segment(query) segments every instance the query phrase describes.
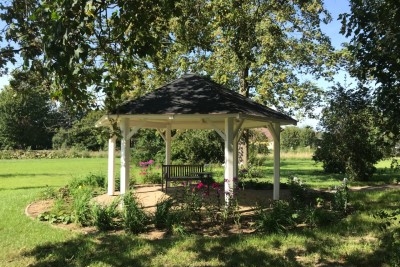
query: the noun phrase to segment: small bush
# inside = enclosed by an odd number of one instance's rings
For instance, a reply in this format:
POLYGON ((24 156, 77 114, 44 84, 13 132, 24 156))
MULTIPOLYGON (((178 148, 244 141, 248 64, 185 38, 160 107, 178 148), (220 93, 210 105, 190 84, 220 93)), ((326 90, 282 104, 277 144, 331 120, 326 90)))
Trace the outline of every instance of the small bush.
POLYGON ((81 186, 72 191, 73 202, 72 200, 72 211, 75 222, 83 226, 88 226, 92 224, 92 214, 90 204, 90 202, 93 196, 92 189, 92 188, 84 186, 81 186))
POLYGON ((255 212, 255 227, 257 231, 268 233, 284 233, 297 225, 294 219, 296 215, 291 208, 288 202, 280 200, 273 202, 271 206, 272 210, 268 210, 260 206, 258 206, 255 212))
POLYGON ((123 195, 123 209, 122 214, 123 224, 126 231, 136 234, 140 233, 145 231, 149 219, 147 215, 140 205, 137 198, 128 192, 123 195))
POLYGON ((156 228, 158 229, 171 228, 174 220, 172 219, 173 217, 171 211, 172 206, 173 208, 173 199, 171 198, 165 198, 167 199, 162 199, 156 203, 156 210, 154 216, 154 223, 156 228))
POLYGON ((119 202, 115 201, 109 205, 105 205, 95 204, 92 207, 93 220, 93 224, 97 229, 101 231, 113 230, 116 224, 115 219, 118 215, 117 207, 119 202))
POLYGON ((349 193, 348 189, 346 185, 342 185, 344 186, 337 187, 337 189, 334 195, 332 206, 333 210, 337 211, 343 214, 346 214, 348 211, 349 193))

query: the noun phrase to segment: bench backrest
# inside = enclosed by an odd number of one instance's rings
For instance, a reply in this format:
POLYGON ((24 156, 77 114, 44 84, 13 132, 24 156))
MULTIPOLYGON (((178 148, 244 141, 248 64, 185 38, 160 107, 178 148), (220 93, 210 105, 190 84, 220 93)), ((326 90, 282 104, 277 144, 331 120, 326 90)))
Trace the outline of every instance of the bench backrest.
POLYGON ((204 170, 204 165, 162 165, 162 174, 168 178, 173 177, 185 177, 196 176, 192 173, 199 172, 203 172, 204 170))

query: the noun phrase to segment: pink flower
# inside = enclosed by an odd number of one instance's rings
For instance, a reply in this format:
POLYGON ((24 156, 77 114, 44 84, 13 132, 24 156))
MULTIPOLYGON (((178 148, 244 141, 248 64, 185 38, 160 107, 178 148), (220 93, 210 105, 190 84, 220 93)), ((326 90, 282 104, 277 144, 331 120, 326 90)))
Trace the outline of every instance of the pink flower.
POLYGON ((201 181, 200 183, 198 183, 196 187, 198 188, 196 189, 200 189, 204 187, 204 185, 201 181))
POLYGON ((155 161, 151 159, 146 163, 149 165, 153 164, 154 162, 155 161))

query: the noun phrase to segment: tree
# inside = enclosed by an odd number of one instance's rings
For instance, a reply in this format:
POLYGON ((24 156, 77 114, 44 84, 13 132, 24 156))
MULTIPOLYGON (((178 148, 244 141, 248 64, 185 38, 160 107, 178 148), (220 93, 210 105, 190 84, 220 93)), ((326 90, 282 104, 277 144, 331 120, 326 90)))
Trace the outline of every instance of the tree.
POLYGON ((341 15, 342 23, 342 28, 341 33, 352 39, 347 47, 354 59, 349 66, 350 73, 359 79, 363 82, 373 81, 375 84, 373 91, 376 97, 375 104, 378 108, 380 120, 380 127, 394 143, 400 139, 400 45, 400 29, 397 22, 400 21, 400 13, 399 2, 396 0, 373 0, 369 1, 355 0, 350 0, 351 13, 341 15))
POLYGON ((26 148, 38 149, 51 148, 51 139, 54 133, 53 128, 55 122, 54 118, 55 116, 54 107, 50 100, 48 93, 42 87, 47 85, 42 83, 41 76, 34 72, 24 72, 16 71, 13 72, 9 87, 5 87, 0 93, 0 148, 5 149, 28 149, 26 148))
POLYGON ((92 94, 101 94, 105 100, 106 111, 111 110, 126 96, 136 97, 181 73, 194 72, 210 76, 215 80, 263 104, 300 116, 311 115, 323 91, 307 77, 330 77, 338 56, 334 53, 328 37, 321 32, 320 24, 328 22, 331 18, 323 6, 323 0, 309 1, 297 0, 293 1, 225 0, 184 0, 178 1, 158 0, 154 1, 138 0, 105 0, 97 1, 85 0, 67 1, 11 0, 5 4, 0 4, 0 18, 8 24, 1 38, 10 42, 0 49, 0 67, 5 68, 7 62, 14 62, 20 55, 26 67, 33 67, 31 59, 40 59, 45 66, 44 71, 52 84, 52 93, 55 98, 73 102, 77 109, 95 104, 92 94))
MULTIPOLYGON (((204 1, 187 1, 186 5, 182 4, 183 15, 177 18, 173 26, 173 31, 176 41, 171 47, 170 52, 176 53, 175 66, 195 72, 208 74, 216 81, 232 89, 265 105, 274 107, 279 110, 300 116, 312 116, 315 106, 319 104, 322 90, 307 78, 330 77, 339 55, 334 52, 328 37, 321 32, 320 24, 331 19, 328 13, 323 7, 322 1, 274 1, 236 0, 228 1, 222 0, 204 1)), ((244 136, 247 144, 249 136, 245 132, 244 136)), ((155 76, 164 74, 157 69, 155 76)), ((248 151, 247 145, 244 150, 246 156, 248 151)), ((167 55, 166 59, 171 60, 171 56, 167 55)))
POLYGON ((105 99, 107 109, 113 108, 119 102, 125 91, 134 89, 135 84, 140 82, 142 68, 146 68, 146 64, 142 59, 155 54, 169 41, 168 21, 175 9, 173 1, 162 0, 150 1, 141 0, 137 1, 104 0, 100 1, 82 0, 73 1, 35 0, 11 0, 0 4, 0 18, 7 24, 0 38, 2 46, 0 50, 0 69, 4 71, 7 67, 7 63, 21 61, 25 67, 35 68, 32 60, 40 60, 45 67, 41 70, 52 84, 51 91, 54 98, 73 103, 75 109, 85 108, 96 103, 93 99, 95 94, 100 94, 105 99))
POLYGON ((314 154, 313 159, 318 162, 322 162, 324 170, 328 172, 346 173, 349 179, 364 181, 370 179, 375 170, 374 164, 383 157, 381 147, 383 141, 375 125, 376 112, 371 103, 372 101, 367 88, 345 89, 339 85, 331 89, 329 96, 328 105, 322 112, 322 118, 320 123, 324 130, 319 145, 314 154))
POLYGON ((173 142, 172 151, 172 159, 176 161, 188 162, 193 163, 214 163, 223 162, 224 158, 224 143, 222 139, 215 131, 203 130, 189 130, 178 134, 177 137, 173 142))
POLYGON ((133 162, 137 163, 152 160, 159 164, 164 162, 165 156, 165 145, 161 135, 152 129, 141 129, 133 136, 132 151, 132 158, 133 162))
POLYGON ((297 149, 301 147, 306 148, 304 147, 309 147, 311 148, 315 146, 316 138, 316 134, 314 130, 310 127, 309 126, 302 128, 296 127, 290 126, 292 127, 287 127, 282 131, 281 136, 281 145, 282 149, 287 150, 297 149))
POLYGON ((81 119, 73 122, 72 127, 68 128, 59 128, 57 132, 53 137, 52 142, 55 149, 76 147, 82 149, 90 150, 92 151, 101 150, 105 148, 108 141, 107 138, 110 134, 107 128, 101 127, 98 128, 94 127, 96 121, 105 113, 102 111, 90 111, 81 119))

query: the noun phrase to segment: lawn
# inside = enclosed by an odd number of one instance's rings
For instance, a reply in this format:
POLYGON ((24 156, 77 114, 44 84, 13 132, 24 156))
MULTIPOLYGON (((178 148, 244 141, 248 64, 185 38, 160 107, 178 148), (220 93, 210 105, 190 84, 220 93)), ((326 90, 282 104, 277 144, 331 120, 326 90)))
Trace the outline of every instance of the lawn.
MULTIPOLYGON (((318 228, 300 228, 285 234, 240 234, 211 237, 195 235, 176 236, 159 240, 150 240, 127 234, 80 234, 56 228, 48 224, 27 218, 24 214, 24 209, 48 186, 57 188, 63 186, 75 177, 79 177, 92 173, 106 173, 106 159, 90 159, 0 160, 0 266, 228 266, 400 266, 400 248, 399 239, 395 235, 399 230, 398 224, 391 225, 387 231, 380 231, 382 220, 373 217, 372 214, 383 209, 388 211, 399 208, 400 195, 398 190, 376 191, 363 191, 352 193, 350 202, 355 211, 337 224, 318 228)), ((282 159, 282 180, 292 175, 297 176, 313 187, 328 187, 335 184, 339 184, 344 176, 323 174, 321 167, 306 159, 282 159)), ((372 184, 379 184, 400 179, 399 173, 393 173, 387 169, 390 165, 389 161, 380 163, 378 175, 372 184)), ((263 169, 267 177, 272 173, 268 164, 263 169)))

